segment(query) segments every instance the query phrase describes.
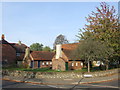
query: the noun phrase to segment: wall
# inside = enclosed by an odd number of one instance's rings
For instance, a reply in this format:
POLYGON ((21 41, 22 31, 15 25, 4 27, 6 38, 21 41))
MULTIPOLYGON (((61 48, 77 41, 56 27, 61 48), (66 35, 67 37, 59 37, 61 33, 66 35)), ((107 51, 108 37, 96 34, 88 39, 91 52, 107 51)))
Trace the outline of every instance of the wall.
POLYGON ((68 62, 69 64, 69 70, 75 70, 82 69, 83 65, 80 64, 84 62, 80 61, 70 61, 68 62))
MULTIPOLYGON (((23 78, 23 77, 30 78, 34 78, 38 79, 45 78, 78 78, 82 77, 82 73, 80 72, 35 72, 21 71, 14 70, 14 71, 7 70, 3 70, 2 73, 4 78, 4 76, 16 77, 23 78)), ((115 69, 111 70, 97 72, 93 72, 87 73, 87 72, 84 74, 90 74, 94 77, 98 77, 105 76, 113 74, 120 72, 120 71, 117 70, 119 69, 115 69)))
POLYGON ((61 58, 57 59, 53 58, 52 61, 52 69, 54 70, 58 70, 65 71, 66 70, 65 65, 65 61, 61 58))

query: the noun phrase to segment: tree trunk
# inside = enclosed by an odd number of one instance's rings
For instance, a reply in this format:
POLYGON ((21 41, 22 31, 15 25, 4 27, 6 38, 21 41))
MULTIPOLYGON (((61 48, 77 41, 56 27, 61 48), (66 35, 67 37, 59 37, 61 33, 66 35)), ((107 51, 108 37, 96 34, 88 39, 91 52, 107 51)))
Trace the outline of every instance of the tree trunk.
POLYGON ((106 61, 106 69, 107 71, 109 66, 108 65, 108 58, 106 61))
POLYGON ((88 72, 90 72, 90 61, 88 61, 88 72))

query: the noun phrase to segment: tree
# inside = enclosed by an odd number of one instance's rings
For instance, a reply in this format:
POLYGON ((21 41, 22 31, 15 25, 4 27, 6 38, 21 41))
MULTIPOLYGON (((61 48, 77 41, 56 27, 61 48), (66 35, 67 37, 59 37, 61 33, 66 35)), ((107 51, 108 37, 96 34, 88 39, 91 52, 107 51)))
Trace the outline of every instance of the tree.
MULTIPOLYGON (((113 53, 113 49, 107 46, 106 43, 103 43, 99 41, 97 41, 91 38, 89 38, 85 40, 80 43, 77 48, 73 53, 73 57, 77 58, 76 59, 76 60, 79 59, 85 60, 85 61, 88 65, 88 72, 90 72, 90 61, 94 61, 99 60, 103 61, 107 59, 104 59, 110 57, 113 53)), ((106 67, 108 67, 108 64, 106 64, 106 67)))
POLYGON ((44 48, 43 46, 43 51, 52 51, 52 50, 49 46, 45 46, 44 48))
POLYGON ((57 36, 53 45, 54 50, 56 46, 58 44, 68 44, 69 43, 65 36, 61 34, 58 36, 57 36))
POLYGON ((119 25, 120 23, 118 23, 119 21, 118 17, 116 13, 116 11, 113 5, 111 8, 107 3, 103 2, 101 4, 100 2, 100 7, 96 7, 96 10, 98 11, 94 12, 92 11, 91 15, 88 15, 88 17, 86 19, 88 23, 88 24, 85 25, 85 29, 84 27, 83 30, 80 30, 80 32, 83 31, 84 29, 84 32, 78 34, 78 36, 80 40, 84 40, 90 37, 95 38, 93 39, 99 40, 103 42, 107 42, 105 43, 110 47, 114 49, 114 55, 112 56, 120 57, 120 33, 119 28, 120 30, 120 25, 119 25))
POLYGON ((32 43, 34 44, 30 45, 30 49, 33 51, 42 51, 43 47, 43 44, 36 43, 32 43))

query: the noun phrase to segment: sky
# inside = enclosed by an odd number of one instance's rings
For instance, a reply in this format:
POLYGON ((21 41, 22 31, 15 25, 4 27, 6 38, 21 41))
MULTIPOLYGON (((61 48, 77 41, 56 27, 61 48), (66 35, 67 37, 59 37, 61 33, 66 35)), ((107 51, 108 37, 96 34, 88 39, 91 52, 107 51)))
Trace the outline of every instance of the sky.
MULTIPOLYGON (((28 46, 29 46, 34 43, 41 43, 45 46, 50 46, 52 49, 53 45, 53 44, 57 36, 61 34, 66 36, 67 40, 71 43, 75 43, 78 38, 76 36, 78 33, 80 28, 81 29, 85 27, 83 26, 87 23, 85 17, 87 17, 92 11, 96 11, 96 7, 99 7, 100 3, 101 2, 5 2, 3 3, 2 4, 2 31, 0 34, 4 34, 7 41, 12 43, 16 43, 20 40, 21 41, 28 46)), ((116 2, 107 2, 110 6, 114 6, 117 11, 118 9, 118 3, 116 2)), ((0 6, 1 8, 1 4, 0 2, 0 6)))

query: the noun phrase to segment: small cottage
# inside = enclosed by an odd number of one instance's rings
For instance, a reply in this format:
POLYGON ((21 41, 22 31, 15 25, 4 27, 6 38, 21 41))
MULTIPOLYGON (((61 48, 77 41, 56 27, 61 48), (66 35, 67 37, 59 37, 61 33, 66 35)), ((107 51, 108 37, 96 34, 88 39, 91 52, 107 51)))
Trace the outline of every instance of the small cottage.
POLYGON ((0 50, 2 53, 0 55, 0 62, 1 62, 3 67, 9 66, 15 63, 16 59, 16 51, 10 43, 5 40, 5 36, 3 34, 0 41, 0 50))
POLYGON ((2 53, 0 55, 0 63, 1 61, 3 68, 4 66, 8 66, 12 65, 10 66, 16 65, 17 61, 22 60, 23 60, 25 52, 25 50, 27 46, 26 45, 21 43, 20 41, 17 43, 9 43, 9 42, 5 40, 5 37, 3 33, 0 41, 0 50, 2 53))
POLYGON ((45 51, 30 51, 30 49, 28 48, 26 48, 26 51, 23 61, 24 65, 26 61, 26 64, 28 64, 28 67, 31 68, 39 68, 52 67, 52 59, 55 54, 56 53, 45 51))
POLYGON ((59 70, 63 71, 68 70, 72 70, 81 69, 83 66, 84 60, 79 59, 77 60, 74 59, 74 57, 72 57, 73 52, 77 47, 79 44, 80 43, 71 43, 73 44, 68 44, 56 45, 56 53, 52 60, 52 69, 55 70, 59 70))

